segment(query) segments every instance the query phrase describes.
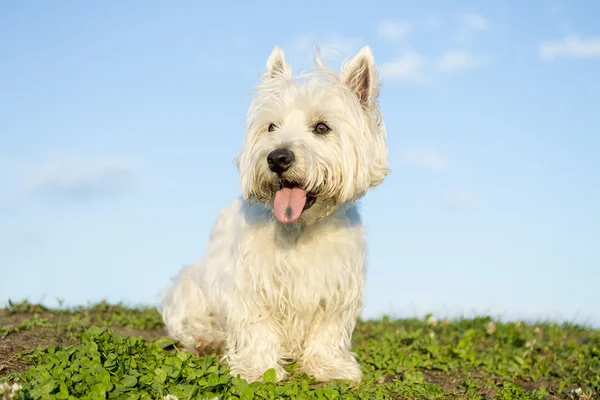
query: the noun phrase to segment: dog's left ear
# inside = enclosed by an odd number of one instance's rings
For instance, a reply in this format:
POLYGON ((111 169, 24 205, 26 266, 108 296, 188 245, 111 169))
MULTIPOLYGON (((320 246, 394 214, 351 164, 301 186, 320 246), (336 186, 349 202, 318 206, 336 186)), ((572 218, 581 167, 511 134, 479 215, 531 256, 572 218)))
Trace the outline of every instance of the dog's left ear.
POLYGON ((370 102, 377 99, 379 92, 377 70, 376 72, 375 62, 371 48, 365 45, 354 57, 344 65, 341 76, 342 80, 357 96, 364 109, 369 108, 370 102))
POLYGON ((266 77, 271 78, 282 76, 287 78, 291 78, 291 67, 287 61, 283 50, 279 46, 275 46, 267 61, 267 68, 265 72, 266 77))

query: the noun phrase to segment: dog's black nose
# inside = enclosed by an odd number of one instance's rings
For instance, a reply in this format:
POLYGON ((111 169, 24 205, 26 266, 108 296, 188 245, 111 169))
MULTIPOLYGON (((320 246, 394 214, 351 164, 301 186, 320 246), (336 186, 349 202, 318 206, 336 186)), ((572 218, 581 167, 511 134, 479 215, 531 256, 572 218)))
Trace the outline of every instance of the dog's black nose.
POLYGON ((288 170, 294 161, 294 153, 287 149, 277 149, 268 154, 267 160, 270 170, 276 173, 280 174, 288 170))

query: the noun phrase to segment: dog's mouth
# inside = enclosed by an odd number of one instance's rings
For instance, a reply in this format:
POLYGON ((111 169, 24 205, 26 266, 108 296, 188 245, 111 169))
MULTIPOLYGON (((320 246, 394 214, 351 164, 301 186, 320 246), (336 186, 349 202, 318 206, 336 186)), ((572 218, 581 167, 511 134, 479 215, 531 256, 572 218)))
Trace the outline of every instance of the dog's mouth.
POLYGON ((286 181, 282 181, 280 184, 280 189, 275 193, 274 204, 274 215, 281 223, 291 223, 296 221, 301 215, 303 211, 311 207, 316 202, 316 195, 305 190, 297 183, 286 181))

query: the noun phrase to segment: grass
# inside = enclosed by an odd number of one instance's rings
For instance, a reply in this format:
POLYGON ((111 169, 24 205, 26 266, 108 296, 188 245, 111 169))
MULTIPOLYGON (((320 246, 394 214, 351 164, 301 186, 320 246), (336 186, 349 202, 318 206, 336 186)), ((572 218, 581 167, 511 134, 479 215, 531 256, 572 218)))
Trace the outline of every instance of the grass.
MULTIPOLYGON (((54 309, 24 302, 11 305, 0 311, 0 383, 0 399, 201 399, 205 398, 234 399, 579 399, 600 399, 600 331, 570 324, 543 323, 537 324, 501 323, 488 317, 438 322, 435 318, 394 320, 360 321, 355 332, 354 345, 365 375, 360 385, 353 387, 344 382, 316 383, 311 378, 296 371, 289 380, 275 384, 272 371, 266 371, 264 382, 249 383, 228 374, 228 367, 218 361, 218 355, 196 356, 177 349, 177 345, 165 336, 160 317, 154 309, 136 308, 100 303, 86 308, 54 309)), ((296 365, 289 365, 289 370, 294 373, 296 365)))

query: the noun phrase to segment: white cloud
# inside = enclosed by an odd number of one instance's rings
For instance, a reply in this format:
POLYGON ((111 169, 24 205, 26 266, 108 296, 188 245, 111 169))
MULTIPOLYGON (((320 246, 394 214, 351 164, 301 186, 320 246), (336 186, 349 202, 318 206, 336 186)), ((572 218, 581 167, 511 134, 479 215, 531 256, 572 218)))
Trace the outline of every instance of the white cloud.
POLYGON ((404 20, 385 20, 380 23, 378 27, 378 35, 383 38, 393 40, 401 40, 405 38, 411 29, 411 25, 408 21, 404 20))
POLYGON ((445 163, 443 159, 435 150, 429 149, 410 148, 403 151, 400 156, 400 160, 405 164, 416 166, 430 171, 439 172, 445 170, 445 163))
POLYGON ((417 53, 408 53, 403 56, 397 58, 390 61, 384 62, 381 64, 379 69, 382 77, 387 80, 401 82, 406 82, 418 84, 425 84, 430 83, 423 70, 425 65, 423 57, 417 53))
POLYGON ((401 82, 422 85, 429 85, 439 80, 441 73, 448 73, 485 66, 491 64, 491 57, 484 55, 476 55, 464 50, 453 50, 445 52, 436 58, 426 58, 420 54, 415 52, 407 53, 400 57, 381 63, 379 69, 383 79, 392 82, 401 82))
MULTIPOLYGON (((385 81, 407 83, 421 85, 430 85, 438 79, 440 73, 457 71, 486 65, 492 62, 488 56, 475 55, 465 50, 453 50, 444 53, 437 57, 426 57, 415 51, 410 51, 388 61, 378 61, 378 65, 381 76, 385 81)), ((333 33, 322 36, 311 34, 304 34, 297 37, 283 46, 287 56, 294 70, 298 72, 310 66, 317 46, 326 62, 338 61, 352 57, 364 43, 361 39, 343 36, 333 33)), ((402 40, 414 28, 415 24, 406 20, 395 20, 389 19, 381 22, 378 26, 378 33, 380 37, 392 40, 402 40)), ((482 30, 487 29, 488 23, 481 15, 473 13, 462 14, 464 29, 469 30, 482 30)), ((425 25, 432 27, 439 27, 440 19, 436 16, 430 16, 425 25)))
MULTIPOLYGON (((489 65, 492 61, 490 56, 473 54, 467 50, 461 49, 459 50, 449 50, 438 55, 431 55, 425 56, 417 51, 409 51, 393 59, 380 63, 379 68, 382 78, 387 81, 408 83, 422 85, 430 85, 439 80, 444 73, 454 72, 489 65)), ((478 13, 462 13, 460 17, 460 27, 456 36, 459 41, 468 40, 478 32, 488 29, 489 25, 487 20, 478 13)), ((408 32, 415 29, 415 23, 404 20, 383 20, 378 27, 378 33, 380 37, 395 40, 401 40, 405 38, 408 32)), ((432 16, 418 24, 432 29, 441 27, 441 22, 438 16, 432 16)))
POLYGON ((483 32, 489 29, 490 25, 486 18, 479 14, 470 12, 472 13, 463 13, 458 15, 458 25, 455 32, 448 35, 454 43, 469 43, 478 39, 483 32))
POLYGON ((452 50, 444 53, 440 56, 437 62, 437 66, 441 71, 450 72, 483 66, 489 64, 490 60, 488 56, 475 55, 465 50, 452 50))
POLYGON ((61 154, 52 157, 44 162, 38 163, 28 163, 22 169, 26 192, 47 197, 75 200, 87 200, 95 198, 119 194, 129 189, 136 183, 139 167, 139 163, 131 158, 119 156, 99 157, 92 157, 79 154, 61 154))
POLYGON ((541 58, 548 60, 558 58, 593 58, 600 57, 600 37, 585 39, 580 38, 578 35, 569 35, 559 40, 542 42, 538 47, 538 53, 541 58))
POLYGON ((489 26, 488 21, 482 16, 476 13, 464 13, 460 16, 461 24, 468 29, 476 31, 481 31, 486 30, 489 26))

